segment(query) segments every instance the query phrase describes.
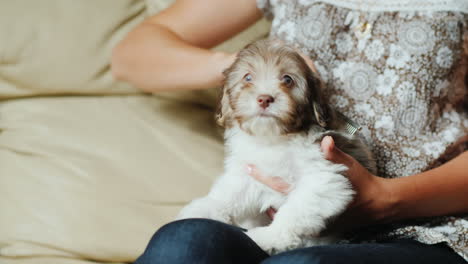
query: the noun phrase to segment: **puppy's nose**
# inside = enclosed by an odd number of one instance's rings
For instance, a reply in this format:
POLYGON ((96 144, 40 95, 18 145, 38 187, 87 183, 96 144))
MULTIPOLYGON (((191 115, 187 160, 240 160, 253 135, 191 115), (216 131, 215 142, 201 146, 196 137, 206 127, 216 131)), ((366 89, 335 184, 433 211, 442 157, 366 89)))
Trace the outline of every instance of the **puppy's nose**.
POLYGON ((265 109, 272 103, 274 102, 274 98, 270 95, 262 94, 257 97, 257 101, 259 105, 260 106, 265 109))

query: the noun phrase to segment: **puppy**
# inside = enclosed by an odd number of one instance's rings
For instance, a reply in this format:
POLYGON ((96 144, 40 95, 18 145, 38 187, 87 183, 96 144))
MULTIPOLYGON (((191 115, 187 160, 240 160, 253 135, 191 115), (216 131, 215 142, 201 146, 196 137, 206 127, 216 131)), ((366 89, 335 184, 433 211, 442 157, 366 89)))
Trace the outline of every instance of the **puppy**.
POLYGON ((318 238, 326 226, 327 221, 342 213, 353 198, 354 193, 348 180, 343 174, 347 168, 326 160, 320 150, 320 141, 326 135, 332 135, 337 146, 355 158, 371 171, 375 171, 375 164, 369 151, 360 140, 339 130, 344 124, 337 114, 326 102, 322 94, 323 84, 316 74, 312 72, 302 57, 292 48, 274 41, 262 40, 251 44, 241 51, 233 65, 225 71, 225 81, 216 118, 218 123, 225 128, 225 138, 226 154, 224 174, 218 178, 208 195, 193 201, 180 212, 178 219, 189 218, 207 218, 250 228, 247 233, 262 249, 271 254, 302 247, 320 244, 329 239, 318 238), (279 177, 290 185, 290 192, 286 195, 278 193, 258 182, 248 175, 246 169, 246 164, 255 164, 264 175, 279 177), (261 218, 269 207, 277 208, 277 212, 272 223, 261 218))

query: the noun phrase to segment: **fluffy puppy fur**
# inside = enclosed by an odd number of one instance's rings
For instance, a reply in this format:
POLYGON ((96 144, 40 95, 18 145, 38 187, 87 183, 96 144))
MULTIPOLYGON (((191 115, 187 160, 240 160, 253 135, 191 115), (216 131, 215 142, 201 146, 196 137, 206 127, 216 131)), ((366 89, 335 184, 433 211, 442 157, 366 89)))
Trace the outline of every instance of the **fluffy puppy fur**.
POLYGON ((342 213, 353 198, 354 193, 348 179, 341 174, 346 171, 347 167, 327 161, 320 150, 320 141, 326 135, 332 135, 337 146, 354 157, 370 170, 375 172, 375 165, 369 151, 360 140, 338 130, 342 123, 322 96, 323 84, 316 74, 311 71, 301 56, 292 48, 273 41, 263 40, 251 44, 241 51, 233 65, 225 71, 225 81, 216 118, 218 123, 225 128, 226 156, 224 173, 216 182, 207 196, 193 201, 180 212, 178 219, 189 218, 208 218, 249 228, 247 234, 263 249, 271 254, 302 247, 331 242, 326 238, 320 238, 319 234, 326 226, 327 221, 342 213), (287 195, 278 193, 258 182, 248 175, 246 169, 246 164, 255 164, 264 175, 280 177, 292 187, 287 195), (263 216, 268 207, 278 208, 274 221, 270 222, 263 216))

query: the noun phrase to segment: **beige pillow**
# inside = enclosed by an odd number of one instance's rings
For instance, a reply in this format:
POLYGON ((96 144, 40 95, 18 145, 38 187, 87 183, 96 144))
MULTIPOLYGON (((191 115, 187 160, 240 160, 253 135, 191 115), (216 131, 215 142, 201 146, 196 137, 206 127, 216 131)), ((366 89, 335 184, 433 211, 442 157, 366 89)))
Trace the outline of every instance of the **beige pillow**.
POLYGON ((181 104, 176 101, 141 95, 128 96, 35 98, 11 100, 0 104, 0 241, 0 259, 39 258, 48 257, 127 262, 133 261, 144 249, 155 230, 173 219, 182 206, 192 199, 206 194, 214 178, 221 173, 223 161, 223 149, 222 138, 216 131, 212 111, 192 104, 181 104))
POLYGON ((145 6, 144 1, 126 0, 100 0, 96 1, 58 0, 8 0, 0 2, 0 99, 24 96, 59 94, 97 94, 134 93, 139 92, 127 84, 114 81, 110 72, 109 62, 112 49, 115 45, 127 32, 144 18, 145 6))

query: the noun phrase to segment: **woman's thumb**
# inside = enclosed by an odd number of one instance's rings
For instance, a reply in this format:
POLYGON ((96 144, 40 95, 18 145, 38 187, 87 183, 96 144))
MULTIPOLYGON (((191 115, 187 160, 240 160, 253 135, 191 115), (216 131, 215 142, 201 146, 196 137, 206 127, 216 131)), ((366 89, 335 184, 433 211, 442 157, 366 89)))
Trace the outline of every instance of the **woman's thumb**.
POLYGON ((335 146, 335 142, 331 136, 326 136, 322 139, 321 144, 321 149, 326 159, 335 163, 339 163, 347 165, 349 165, 348 162, 350 162, 349 156, 345 153, 335 146))

